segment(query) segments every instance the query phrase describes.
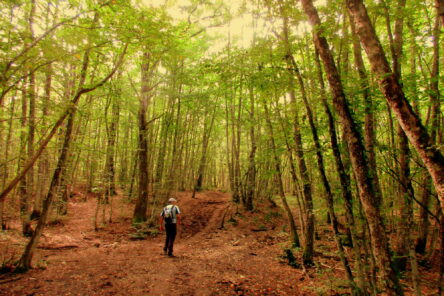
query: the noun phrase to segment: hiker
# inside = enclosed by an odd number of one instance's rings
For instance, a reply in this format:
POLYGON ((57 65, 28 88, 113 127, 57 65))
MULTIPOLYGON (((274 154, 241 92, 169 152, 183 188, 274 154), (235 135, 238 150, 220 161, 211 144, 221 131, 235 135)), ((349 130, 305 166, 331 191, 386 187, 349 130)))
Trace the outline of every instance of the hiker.
POLYGON ((177 231, 177 224, 180 224, 180 209, 176 204, 177 200, 171 197, 168 201, 168 206, 164 207, 161 213, 159 222, 160 226, 160 230, 163 231, 165 226, 166 232, 166 238, 164 248, 163 250, 165 255, 167 255, 174 258, 173 251, 173 246, 177 231))

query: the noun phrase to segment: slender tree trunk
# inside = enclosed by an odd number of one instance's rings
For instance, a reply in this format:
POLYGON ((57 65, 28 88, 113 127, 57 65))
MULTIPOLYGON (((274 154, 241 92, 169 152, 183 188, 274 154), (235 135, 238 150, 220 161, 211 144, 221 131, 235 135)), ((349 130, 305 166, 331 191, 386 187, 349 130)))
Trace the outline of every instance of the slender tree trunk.
MULTIPOLYGON (((305 225, 303 212, 304 213, 306 212, 305 208, 305 204, 301 200, 302 198, 300 192, 299 185, 299 181, 297 175, 294 158, 293 155, 294 151, 288 139, 292 137, 288 135, 286 127, 284 124, 284 120, 277 109, 278 112, 280 125, 283 133, 286 146, 288 157, 290 169, 290 173, 293 184, 293 194, 296 199, 298 205, 299 213, 299 220, 301 227, 301 232, 304 233, 306 228, 305 225)), ((296 246, 299 247, 301 246, 296 246)))
POLYGON ((183 133, 184 132, 180 131, 182 127, 181 120, 182 115, 181 112, 181 100, 180 96, 182 88, 183 87, 179 87, 179 94, 177 100, 177 106, 175 118, 175 127, 173 141, 171 156, 171 161, 169 173, 168 177, 166 181, 166 196, 168 197, 172 191, 177 188, 177 182, 176 178, 180 164, 182 159, 184 138, 183 140, 183 133))
MULTIPOLYGON (((15 96, 16 98, 17 90, 16 93, 11 99, 9 114, 8 127, 9 125, 6 139, 5 144, 4 159, 7 160, 9 159, 9 155, 11 140, 13 132, 13 119, 15 110, 16 100, 15 96)), ((5 204, 5 200, 0 200, 1 214, 0 212, 1 218, 0 216, 1 222, 1 226, 0 226, 2 230, 6 230, 7 228, 7 220, 5 216, 4 208, 5 204)), ((3 165, 2 184, 2 188, 4 188, 7 180, 9 176, 9 169, 6 163, 3 165)))
POLYGON ((431 186, 431 181, 430 176, 427 172, 423 172, 421 179, 421 203, 422 205, 419 210, 419 216, 418 235, 415 246, 415 251, 420 254, 425 254, 427 243, 429 231, 430 222, 429 221, 429 216, 427 210, 429 207, 430 202, 431 186))
POLYGON ((356 243, 355 253, 357 262, 361 268, 360 253, 359 241, 357 237, 355 221, 353 211, 353 196, 351 191, 350 178, 346 171, 345 167, 342 160, 338 141, 334 118, 326 99, 326 94, 321 65, 319 58, 319 54, 317 50, 315 50, 315 61, 318 68, 319 81, 321 92, 321 101, 328 119, 328 125, 329 129, 330 141, 335 161, 336 169, 338 173, 341 186, 341 191, 344 202, 347 222, 348 226, 347 231, 347 235, 354 247, 356 243))
MULTIPOLYGON (((415 244, 415 251, 420 254, 425 254, 429 231, 429 227, 430 225, 428 211, 430 204, 430 200, 432 181, 429 174, 427 170, 423 170, 421 174, 419 190, 420 190, 420 198, 422 206, 420 206, 419 211, 418 234, 415 244)), ((416 60, 416 46, 414 38, 411 44, 411 76, 416 78, 416 71, 417 67, 416 60)), ((406 22, 409 28, 412 36, 415 37, 415 34, 411 22, 406 22)), ((413 80, 413 92, 416 99, 417 93, 417 89, 416 80, 413 80)), ((416 112, 418 113, 417 109, 418 109, 416 104, 416 112)), ((436 57, 434 55, 434 60, 436 57)), ((416 100, 413 101, 416 103, 416 100)))
POLYGON ((291 236, 291 241, 293 246, 296 247, 300 246, 299 236, 298 235, 296 226, 292 212, 289 206, 285 195, 284 188, 282 180, 282 173, 280 161, 277 152, 274 136, 273 129, 267 104, 263 102, 265 113, 265 117, 270 140, 271 148, 273 155, 273 159, 276 172, 275 176, 277 183, 277 187, 282 203, 287 214, 290 226, 291 236))
POLYGON ((142 59, 141 74, 141 94, 139 106, 138 117, 139 136, 138 137, 138 156, 139 166, 138 196, 134 212, 133 222, 143 222, 147 220, 147 215, 148 189, 149 184, 148 173, 148 129, 146 116, 151 97, 150 80, 149 73, 150 75, 150 60, 151 58, 149 53, 145 52, 142 59))
MULTIPOLYGON (((36 125, 35 119, 36 107, 36 83, 35 72, 31 71, 29 74, 29 83, 28 87, 29 107, 28 124, 29 128, 28 136, 27 149, 28 158, 32 157, 34 153, 34 144, 36 125)), ((34 171, 33 167, 31 167, 26 177, 27 179, 27 194, 28 211, 35 195, 34 182, 34 171)), ((29 27, 30 37, 31 38, 30 42, 34 42, 34 28, 33 28, 35 12, 36 7, 35 0, 32 0, 30 4, 31 5, 28 23, 29 27)), ((30 212, 27 213, 30 215, 30 212)))
POLYGON ((105 176, 106 182, 105 197, 105 202, 108 202, 108 196, 112 196, 116 194, 116 190, 115 177, 116 173, 115 164, 115 155, 117 136, 117 132, 119 123, 120 113, 120 108, 119 104, 120 96, 120 89, 116 92, 116 97, 111 98, 111 109, 112 116, 111 121, 107 130, 107 147, 105 167, 105 176))
MULTIPOLYGON (((356 284, 342 243, 338 226, 339 223, 334 210, 334 200, 330 185, 326 174, 323 156, 321 150, 321 145, 320 143, 317 129, 315 125, 313 113, 309 104, 306 93, 304 82, 300 73, 299 68, 294 59, 290 50, 287 54, 288 61, 293 73, 295 74, 299 84, 302 98, 306 109, 310 127, 315 145, 318 170, 321 177, 321 181, 325 191, 325 198, 330 219, 334 235, 340 258, 346 272, 347 280, 349 281, 350 287, 354 295, 361 295, 362 293, 356 284)), ((288 30, 283 31, 287 36, 286 41, 288 46, 288 30)), ((284 20, 285 27, 287 20, 284 20)))
MULTIPOLYGON (((414 194, 410 178, 410 168, 409 163, 410 157, 410 153, 408 145, 408 140, 399 123, 397 129, 399 152, 398 160, 399 164, 398 172, 400 181, 397 203, 399 211, 397 227, 397 237, 394 244, 395 256, 395 264, 399 270, 404 271, 406 267, 407 261, 409 254, 410 237, 409 232, 411 225, 407 222, 413 220, 408 217, 410 210, 410 200, 414 194)), ((402 48, 403 44, 403 17, 406 0, 397 0, 396 17, 394 28, 394 37, 392 34, 388 6, 384 3, 386 15, 386 24, 388 29, 394 74, 401 81, 401 61, 403 54, 402 48)))
MULTIPOLYGON (((27 142, 28 149, 27 154, 30 159, 34 153, 34 148, 36 125, 35 115, 36 111, 36 91, 35 74, 31 73, 29 77, 29 88, 28 92, 29 98, 29 118, 28 122, 29 127, 28 138, 28 144, 27 142)), ((28 202, 29 208, 35 197, 35 190, 34 181, 35 177, 34 169, 32 168, 28 171, 27 180, 28 202)))
POLYGON ((120 166, 119 182, 122 189, 126 192, 128 192, 129 185, 128 182, 133 182, 130 178, 132 171, 132 167, 131 161, 138 157, 132 158, 131 151, 130 153, 130 148, 132 144, 132 131, 131 124, 132 114, 128 111, 127 122, 124 131, 123 141, 126 143, 129 143, 129 145, 122 145, 121 151, 120 162, 120 166))
POLYGON ((361 138, 350 112, 345 96, 340 78, 335 65, 326 39, 322 34, 321 23, 317 12, 311 0, 301 0, 303 8, 309 19, 311 25, 315 28, 313 34, 315 46, 318 50, 323 61, 329 83, 333 93, 333 103, 341 119, 345 134, 347 139, 349 150, 362 204, 370 227, 372 244, 380 271, 382 275, 385 290, 388 295, 403 295, 403 291, 396 274, 393 270, 391 260, 388 243, 382 218, 379 211, 373 180, 369 172, 369 167, 364 155, 364 147, 361 141, 361 138))
POLYGON ((289 90, 293 114, 294 118, 293 127, 296 155, 298 161, 301 178, 303 185, 303 194, 306 207, 306 220, 305 227, 306 225, 305 234, 305 243, 303 255, 303 259, 304 265, 313 265, 314 241, 314 219, 313 206, 311 182, 309 176, 309 174, 306 163, 303 150, 302 138, 300 130, 300 126, 297 111, 298 110, 296 100, 294 88, 294 81, 291 77, 290 86, 290 90, 289 90))
POLYGON ((210 138, 215 118, 216 112, 216 108, 215 108, 212 115, 211 116, 209 124, 207 121, 207 118, 204 118, 204 132, 202 142, 202 147, 201 156, 198 169, 196 182, 193 191, 192 197, 194 198, 195 196, 195 192, 198 191, 202 191, 204 172, 205 174, 205 169, 207 165, 207 152, 210 138))
MULTIPOLYGON (((173 121, 174 105, 174 97, 171 93, 168 99, 168 103, 165 107, 165 114, 162 121, 160 128, 160 135, 159 135, 161 143, 159 149, 157 157, 157 163, 154 181, 154 197, 157 201, 158 198, 164 199, 164 192, 163 181, 165 172, 165 165, 169 143, 168 142, 169 134, 173 121)), ((172 90, 170 91, 175 91, 175 86, 173 81, 172 90)), ((171 74, 174 76, 176 74, 171 74)), ((172 79, 175 80, 175 78, 172 79)))
MULTIPOLYGON (((377 204, 380 206, 382 202, 382 193, 380 185, 379 178, 377 171, 375 146, 375 142, 374 109, 371 98, 369 81, 362 56, 361 48, 358 40, 356 37, 356 30, 353 22, 350 20, 350 25, 353 37, 352 40, 353 44, 354 58, 355 63, 360 79, 360 86, 362 90, 362 94, 364 101, 365 107, 364 111, 365 115, 364 124, 364 135, 365 149, 367 153, 370 173, 374 180, 376 190, 377 204)), ((389 113, 389 117, 391 121, 391 116, 389 113)))
MULTIPOLYGON (((22 104, 22 115, 21 126, 22 130, 20 138, 20 152, 19 171, 24 165, 27 153, 28 157, 32 156, 34 151, 35 123, 35 73, 31 70, 28 76, 29 80, 28 84, 24 83, 23 88, 27 87, 27 91, 24 90, 22 104), (28 133, 24 132, 28 124, 28 133), (29 105, 27 100, 29 97, 29 105)), ((29 237, 32 233, 30 215, 30 207, 34 193, 33 187, 34 183, 34 171, 31 167, 21 182, 19 191, 20 197, 20 211, 22 222, 22 234, 29 237)), ((34 38, 33 24, 35 12, 35 0, 30 1, 30 10, 28 20, 29 40, 25 43, 25 47, 28 46, 28 43, 32 43, 34 38)))
MULTIPOLYGON (((18 190, 20 203, 20 214, 22 225, 22 234, 25 236, 30 236, 32 233, 29 209, 30 203, 30 195, 28 183, 29 175, 26 175, 20 182, 18 190)), ((28 120, 28 107, 26 86, 27 84, 25 81, 23 85, 22 98, 22 117, 20 121, 21 128, 20 139, 20 144, 19 165, 18 170, 19 172, 25 166, 26 154, 26 143, 27 145, 26 136, 27 138, 26 128, 28 120)))
POLYGON ((442 154, 434 144, 419 118, 414 112, 406 99, 401 86, 396 76, 392 72, 388 63, 383 49, 377 37, 362 0, 346 0, 347 5, 355 25, 362 44, 369 58, 372 70, 377 77, 380 88, 410 141, 417 151, 429 172, 433 181, 440 200, 441 208, 444 209, 444 158, 442 154))
MULTIPOLYGON (((296 155, 298 161, 302 184, 302 190, 305 203, 305 214, 306 218, 305 225, 305 247, 304 245, 303 259, 304 265, 313 265, 314 241, 314 220, 313 205, 311 183, 303 152, 302 138, 300 132, 300 128, 299 124, 298 115, 295 112, 294 116, 293 130, 295 143, 296 155)), ((291 102, 293 106, 293 113, 297 110, 295 95, 294 90, 290 90, 290 94, 291 102)))
POLYGON ((356 284, 347 258, 342 244, 338 227, 339 223, 334 210, 334 200, 330 185, 326 174, 323 156, 321 151, 321 147, 313 113, 308 101, 304 82, 298 66, 292 54, 289 42, 288 25, 288 19, 284 16, 284 39, 286 44, 287 52, 286 58, 289 69, 290 75, 295 74, 299 85, 302 99, 307 112, 308 119, 314 142, 316 151, 317 164, 322 183, 325 191, 325 197, 332 228, 335 237, 335 241, 337 245, 340 258, 346 272, 347 279, 354 294, 360 295, 362 293, 356 284))
POLYGON ((253 91, 253 87, 251 85, 249 89, 250 103, 249 121, 250 127, 249 132, 250 138, 251 148, 248 159, 248 165, 246 186, 245 195, 245 203, 244 205, 246 210, 251 211, 254 209, 253 200, 254 200, 256 183, 256 165, 255 158, 257 147, 255 132, 255 125, 256 121, 255 116, 255 95, 253 91))
POLYGON ((232 198, 235 203, 239 203, 240 199, 238 195, 236 190, 237 190, 234 183, 234 174, 232 156, 232 147, 230 144, 229 112, 228 101, 228 94, 226 94, 225 107, 225 120, 226 124, 225 128, 226 140, 226 147, 227 145, 226 154, 228 170, 228 174, 230 189, 232 193, 232 198))
POLYGON ((241 144, 240 133, 240 124, 241 114, 240 110, 242 102, 242 91, 240 91, 239 96, 239 100, 237 114, 236 113, 236 107, 235 103, 236 97, 236 91, 234 88, 232 96, 232 104, 230 107, 231 122, 232 154, 232 161, 233 183, 235 189, 233 193, 233 199, 240 202, 242 197, 242 184, 240 168, 240 148, 241 144))
MULTIPOLYGON (((34 204, 33 216, 37 217, 40 216, 42 207, 42 201, 44 192, 47 188, 49 181, 49 170, 50 162, 49 155, 46 150, 42 152, 40 160, 38 164, 38 181, 39 185, 37 188, 34 204)), ((46 68, 45 77, 44 95, 42 99, 42 116, 40 120, 42 125, 45 126, 47 119, 49 115, 49 105, 51 98, 52 76, 52 64, 49 64, 46 68)))
POLYGON ((441 23, 444 27, 444 0, 435 0, 436 5, 438 14, 438 17, 441 18, 441 23))
MULTIPOLYGON (((162 187, 163 182, 165 167, 166 158, 168 149, 168 136, 171 124, 171 114, 172 110, 167 110, 163 120, 161 124, 159 137, 160 143, 156 164, 156 169, 154 181, 154 196, 157 200, 158 197, 162 198, 164 197, 163 193, 163 185, 162 187)), ((171 109, 168 106, 167 109, 171 109)))
MULTIPOLYGON (((50 176, 49 170, 50 168, 50 158, 48 153, 45 149, 42 154, 38 163, 37 180, 38 185, 36 189, 36 192, 34 200, 34 206, 31 218, 39 217, 41 213, 42 207, 42 201, 46 192, 45 192, 49 186, 50 176)), ((44 94, 41 101, 42 107, 42 111, 41 118, 39 118, 40 126, 44 127, 41 132, 41 134, 44 134, 47 123, 47 118, 50 113, 49 106, 51 99, 52 82, 53 72, 53 67, 52 62, 46 66, 44 71, 45 73, 44 94)), ((46 18, 46 30, 49 30, 49 26, 51 25, 50 16, 51 4, 49 1, 47 5, 46 18)), ((55 25, 57 18, 53 18, 52 25, 55 25)), ((56 8, 54 15, 57 15, 58 11, 58 8, 56 8)))
POLYGON ((48 193, 44 201, 43 206, 43 210, 34 233, 30 241, 26 247, 25 251, 20 260, 18 268, 26 270, 30 268, 33 255, 35 248, 37 245, 45 224, 50 211, 49 210, 53 199, 57 192, 57 189, 61 174, 64 168, 67 158, 70 144, 72 128, 70 129, 67 128, 66 133, 65 140, 51 183, 48 193))
POLYGON ((58 194, 59 199, 57 203, 57 213, 60 215, 67 215, 68 211, 68 199, 66 187, 67 185, 67 179, 70 160, 70 144, 72 140, 74 128, 75 116, 76 111, 74 110, 68 117, 64 138, 62 150, 66 149, 66 159, 62 162, 59 161, 58 165, 61 165, 60 169, 61 171, 58 179, 55 184, 55 193, 58 194))

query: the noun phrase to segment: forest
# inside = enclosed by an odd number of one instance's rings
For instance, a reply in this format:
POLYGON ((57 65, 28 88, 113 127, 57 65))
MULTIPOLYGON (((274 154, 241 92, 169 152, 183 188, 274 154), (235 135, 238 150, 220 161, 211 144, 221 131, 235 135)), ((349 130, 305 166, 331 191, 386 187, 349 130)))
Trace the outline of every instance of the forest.
POLYGON ((0 10, 0 295, 255 295, 444 295, 444 114, 442 110, 444 43, 440 40, 444 25, 444 0, 436 0, 86 0, 2 0, 0 10), (178 257, 170 260, 160 255, 164 237, 158 226, 158 215, 170 197, 176 197, 184 219, 176 242, 178 257))

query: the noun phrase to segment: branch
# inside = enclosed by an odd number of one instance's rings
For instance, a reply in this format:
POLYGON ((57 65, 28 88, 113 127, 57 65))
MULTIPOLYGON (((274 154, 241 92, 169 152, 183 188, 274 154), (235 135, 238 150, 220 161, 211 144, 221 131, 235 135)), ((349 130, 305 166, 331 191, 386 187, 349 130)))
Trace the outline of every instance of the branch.
POLYGON ((59 128, 66 118, 73 110, 76 106, 82 94, 88 93, 105 84, 114 74, 121 65, 127 50, 128 44, 125 44, 124 49, 120 56, 115 66, 109 74, 99 82, 92 87, 88 88, 81 88, 76 94, 72 100, 67 108, 57 121, 53 127, 50 132, 46 137, 41 143, 38 149, 28 162, 26 164, 23 169, 5 188, 0 194, 0 201, 4 200, 10 192, 26 175, 30 168, 32 168, 37 159, 38 159, 46 147, 49 142, 55 134, 58 128, 59 128))
MULTIPOLYGON (((386 172, 400 185, 408 192, 408 196, 411 198, 421 207, 435 220, 439 223, 441 223, 440 222, 439 218, 428 209, 427 205, 425 205, 415 197, 415 195, 411 192, 408 189, 406 185, 402 183, 397 173, 393 171, 394 170, 389 167, 388 166, 386 172)), ((429 191, 430 195, 435 196, 430 192, 429 191)))
MULTIPOLYGON (((0 94, 0 106, 2 106, 3 102, 4 99, 7 93, 11 90, 21 81, 25 79, 38 70, 43 67, 47 65, 63 59, 68 56, 71 56, 77 53, 81 53, 81 50, 77 50, 72 52, 50 60, 48 60, 43 63, 38 65, 34 68, 25 74, 21 76, 18 78, 8 86, 4 85, 2 90, 0 94)), ((106 41, 91 47, 86 48, 86 50, 92 50, 90 49, 98 48, 108 43, 110 43, 110 41, 106 41)), ((4 76, 4 82, 5 82, 10 79, 10 78, 17 70, 8 75, 10 76, 8 77, 4 76)))
POLYGON ((151 119, 147 122, 146 121, 146 126, 150 125, 152 123, 158 119, 164 116, 165 113, 163 113, 159 115, 158 116, 151 119))
MULTIPOLYGON (((96 9, 94 9, 90 11, 85 11, 81 12, 74 16, 58 23, 54 25, 48 30, 39 37, 35 39, 18 54, 7 63, 4 72, 6 73, 14 62, 16 61, 30 50, 35 46, 42 40, 61 26, 74 20, 84 14, 92 11, 96 11, 96 9)), ((109 4, 112 1, 107 1, 99 6, 99 8, 103 7, 109 4)))

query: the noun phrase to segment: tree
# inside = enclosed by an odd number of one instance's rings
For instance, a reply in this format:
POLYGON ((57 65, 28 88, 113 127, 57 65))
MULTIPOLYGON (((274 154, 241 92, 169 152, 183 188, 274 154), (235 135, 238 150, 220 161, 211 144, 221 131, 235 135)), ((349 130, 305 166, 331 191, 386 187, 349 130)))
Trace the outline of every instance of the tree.
POLYGON ((327 73, 328 80, 333 93, 333 103, 341 119, 342 123, 343 131, 346 137, 354 171, 360 192, 359 193, 370 228, 372 244, 379 268, 383 276, 385 291, 391 295, 404 295, 395 272, 392 267, 391 258, 388 246, 388 240, 384 232, 384 227, 381 215, 378 209, 373 180, 369 172, 368 164, 364 155, 364 149, 360 136, 350 112, 345 96, 340 78, 329 48, 326 38, 322 36, 321 25, 317 11, 310 0, 301 0, 303 8, 308 17, 311 24, 314 28, 313 37, 315 45, 320 54, 322 60, 327 73))
POLYGON ((367 11, 362 1, 358 0, 347 0, 346 3, 356 27, 357 33, 370 61, 372 71, 377 77, 380 88, 390 106, 397 118, 402 128, 420 156, 431 176, 440 200, 441 208, 444 209, 444 158, 441 152, 433 143, 428 133, 415 113, 406 98, 403 90, 396 76, 391 70, 386 58, 385 53, 378 39, 368 16, 367 11))

